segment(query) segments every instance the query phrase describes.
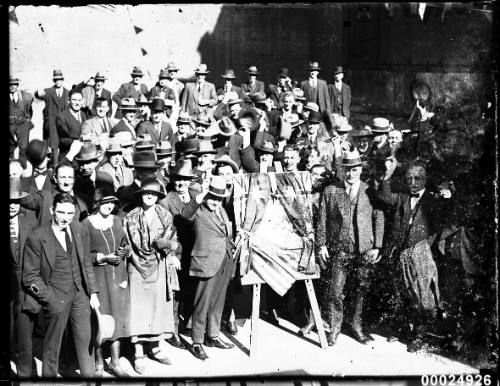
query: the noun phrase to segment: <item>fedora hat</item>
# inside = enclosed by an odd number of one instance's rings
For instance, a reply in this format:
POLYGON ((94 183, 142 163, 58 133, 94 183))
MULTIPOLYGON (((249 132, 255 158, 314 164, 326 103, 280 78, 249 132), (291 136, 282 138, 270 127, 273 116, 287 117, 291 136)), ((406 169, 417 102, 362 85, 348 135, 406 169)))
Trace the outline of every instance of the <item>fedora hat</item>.
POLYGON ((163 98, 153 98, 150 107, 151 111, 159 111, 163 112, 166 108, 165 101, 163 98))
POLYGON ((295 98, 295 100, 304 101, 307 99, 304 95, 304 91, 299 88, 294 88, 292 91, 295 98))
POLYGON ((226 182, 223 176, 216 176, 212 176, 210 182, 207 195, 216 196, 214 197, 223 198, 229 196, 229 192, 226 186, 226 182))
POLYGON ((352 126, 348 123, 347 122, 343 122, 343 123, 339 125, 336 129, 337 132, 340 133, 344 133, 349 132, 353 130, 352 126))
POLYGON ((180 178, 189 179, 196 177, 196 176, 193 172, 191 159, 186 158, 184 157, 180 157, 175 164, 174 168, 171 172, 173 175, 180 178))
POLYGON ((143 77, 144 75, 140 67, 134 66, 136 67, 133 67, 131 74, 132 77, 143 77))
POLYGON ((133 159, 132 163, 135 168, 139 167, 140 168, 157 168, 161 166, 161 163, 157 162, 157 158, 155 152, 151 150, 146 150, 142 151, 134 152, 133 159))
POLYGON ((167 78, 169 77, 169 73, 168 73, 167 69, 161 69, 159 75, 157 76, 161 79, 163 78, 167 78))
POLYGON ((257 150, 261 152, 262 153, 274 154, 276 152, 276 148, 271 141, 264 141, 255 146, 255 150, 257 150))
POLYGON ((210 141, 204 140, 200 140, 199 143, 198 149, 191 154, 195 154, 198 155, 205 154, 216 154, 217 150, 214 149, 212 144, 210 141))
POLYGON ((390 131, 390 122, 387 118, 378 117, 373 119, 372 126, 372 133, 378 133, 382 134, 387 133, 390 131))
POLYGON ((34 139, 29 142, 26 148, 25 153, 28 160, 32 165, 36 166, 40 164, 46 157, 49 152, 49 143, 45 140, 34 139))
POLYGON ((166 70, 169 71, 179 71, 179 69, 175 63, 173 62, 169 62, 167 65, 166 70))
POLYGON ((352 137, 368 137, 373 135, 370 127, 371 126, 365 125, 364 126, 358 129, 352 131, 351 136, 352 137))
POLYGON ((352 151, 347 151, 343 153, 342 162, 342 166, 347 167, 352 167, 361 166, 362 162, 358 151, 356 149, 352 151))
POLYGON ((172 155, 176 152, 175 151, 172 147, 170 142, 168 141, 161 141, 157 144, 156 151, 157 157, 167 156, 172 155))
POLYGON ((18 77, 12 77, 12 75, 9 79, 9 85, 13 85, 15 84, 19 85, 20 81, 18 77))
POLYGON ((278 73, 278 77, 290 77, 289 70, 288 68, 284 67, 280 69, 278 73))
POLYGON ((123 98, 121 101, 121 105, 119 108, 124 111, 126 110, 129 111, 135 111, 138 109, 137 106, 136 101, 133 99, 135 98, 123 98))
POLYGON ((308 118, 308 123, 320 123, 322 120, 322 115, 320 112, 312 111, 311 112, 308 118))
POLYGON ((148 100, 142 93, 137 101, 135 101, 137 106, 151 105, 152 101, 153 100, 148 100))
POLYGON ((59 69, 55 69, 57 70, 53 70, 53 80, 64 80, 64 77, 62 71, 59 69))
POLYGON ((176 152, 180 154, 184 154, 187 155, 192 154, 198 150, 200 145, 200 140, 195 138, 188 138, 184 140, 176 143, 175 146, 176 152))
POLYGON ((194 70, 195 74, 207 74, 211 72, 207 70, 207 65, 202 63, 194 70))
POLYGON ((317 61, 311 61, 313 62, 309 62, 308 70, 310 71, 317 70, 315 71, 319 71, 321 70, 321 66, 320 68, 319 65, 317 61))
POLYGON ((97 334, 95 340, 96 346, 100 346, 104 340, 112 337, 115 329, 115 322, 114 317, 110 315, 102 314, 98 308, 95 309, 98 323, 98 329, 97 334))
POLYGON ((244 71, 251 75, 259 75, 260 73, 255 65, 253 65, 249 67, 248 70, 244 71))
POLYGON ((144 135, 144 136, 139 138, 139 139, 135 144, 135 150, 138 151, 144 151, 148 150, 155 151, 156 147, 156 145, 152 140, 150 135, 144 135))
POLYGON ((28 192, 22 191, 21 188, 21 182, 20 178, 10 178, 9 191, 9 200, 13 201, 15 200, 19 200, 27 196, 28 196, 28 192))
POLYGON ((312 102, 307 102, 303 107, 303 109, 316 112, 319 112, 319 107, 316 103, 312 102))
POLYGON ((128 131, 121 131, 123 132, 118 132, 112 137, 118 141, 119 142, 121 147, 124 148, 129 147, 134 145, 135 143, 132 136, 132 133, 128 131))
POLYGON ((96 145, 92 143, 84 143, 80 151, 75 157, 74 159, 79 162, 85 162, 97 160, 101 155, 101 153, 97 151, 96 145))
POLYGON ((98 71, 94 77, 94 80, 97 81, 105 81, 107 80, 106 76, 102 74, 99 72, 98 71))
POLYGON ((152 178, 147 180, 143 181, 141 187, 135 194, 139 195, 139 196, 146 193, 151 193, 156 194, 159 196, 159 200, 165 198, 165 193, 163 185, 155 178, 152 178))
POLYGON ((211 125, 210 119, 208 115, 204 114, 199 114, 194 120, 193 118, 193 122, 194 122, 201 126, 207 127, 211 125))
POLYGON ((231 166, 232 169, 234 173, 238 173, 239 169, 239 168, 235 162, 226 154, 225 154, 220 157, 213 160, 214 163, 223 164, 231 166))
POLYGON ((240 129, 241 127, 241 121, 245 119, 247 119, 251 121, 250 131, 253 132, 258 130, 260 126, 260 120, 261 116, 259 112, 254 108, 247 108, 240 113, 239 117, 240 125, 240 129))
POLYGON ((227 105, 230 106, 235 105, 233 104, 238 104, 238 103, 240 104, 244 102, 241 98, 237 97, 238 98, 232 98, 228 100, 227 105))
POLYGON ((344 73, 344 71, 342 67, 343 66, 335 66, 334 69, 334 73, 333 71, 334 75, 336 75, 334 74, 344 73))
POLYGON ((228 117, 224 116, 219 122, 218 120, 218 125, 220 130, 219 134, 223 136, 229 137, 235 134, 237 131, 236 127, 232 120, 228 117))
POLYGON ((184 111, 180 111, 179 114, 177 121, 179 123, 191 123, 191 119, 189 114, 188 113, 184 111))
POLYGON ((106 153, 113 154, 122 154, 122 146, 121 146, 119 138, 115 137, 109 139, 108 147, 106 149, 106 153))
POLYGON ((221 74, 221 77, 225 79, 234 79, 236 78, 233 69, 226 69, 224 73, 225 74, 221 74))

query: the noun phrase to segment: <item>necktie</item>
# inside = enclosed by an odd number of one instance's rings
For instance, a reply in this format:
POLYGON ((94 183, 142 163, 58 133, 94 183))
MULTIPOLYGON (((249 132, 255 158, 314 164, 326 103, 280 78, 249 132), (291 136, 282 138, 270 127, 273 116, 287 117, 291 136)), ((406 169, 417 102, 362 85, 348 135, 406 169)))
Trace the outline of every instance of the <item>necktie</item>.
POLYGON ((64 229, 65 236, 66 250, 69 255, 73 254, 72 253, 72 246, 70 237, 68 232, 69 232, 67 228, 65 231, 64 229))
POLYGON ((19 102, 18 101, 17 94, 11 94, 11 100, 15 103, 19 102))
POLYGON ((34 179, 35 178, 39 176, 46 176, 47 174, 47 169, 46 169, 42 171, 35 169, 33 175, 34 179))
POLYGON ((201 84, 198 84, 198 93, 201 93, 201 84))
POLYGON ((215 212, 216 215, 219 221, 224 224, 224 221, 221 214, 219 209, 218 208, 215 212))
POLYGON ((356 196, 355 191, 353 186, 352 185, 347 188, 347 193, 351 202, 355 200, 356 196))
POLYGON ((123 184, 122 172, 120 167, 118 167, 115 172, 115 177, 117 181, 119 186, 122 186, 123 184))
POLYGON ((108 132, 106 123, 106 119, 104 117, 102 120, 102 125, 103 131, 101 132, 106 133, 108 132))
POLYGON ((16 225, 13 219, 10 219, 10 238, 13 243, 17 244, 18 242, 18 233, 16 227, 16 225))

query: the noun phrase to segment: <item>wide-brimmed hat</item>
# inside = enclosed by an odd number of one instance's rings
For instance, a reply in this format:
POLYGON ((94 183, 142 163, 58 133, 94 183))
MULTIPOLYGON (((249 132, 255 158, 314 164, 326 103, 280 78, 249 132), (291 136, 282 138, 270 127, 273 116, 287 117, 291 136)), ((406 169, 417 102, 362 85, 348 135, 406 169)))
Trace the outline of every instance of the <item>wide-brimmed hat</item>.
POLYGON ((352 137, 369 137, 373 136, 370 126, 366 125, 364 125, 364 126, 358 129, 352 131, 351 136, 352 137))
POLYGON ((201 126, 207 127, 211 125, 210 119, 208 115, 204 114, 199 114, 194 120, 193 118, 193 122, 194 122, 201 126))
POLYGON ((321 69, 317 61, 311 61, 313 62, 309 62, 308 69, 310 71, 317 70, 315 71, 320 71, 321 69))
POLYGON ((134 98, 123 98, 121 101, 121 106, 119 106, 119 110, 120 109, 123 111, 137 111, 138 109, 136 102, 134 98))
POLYGON ((321 112, 311 111, 308 118, 307 122, 310 123, 320 123, 322 120, 322 114, 320 113, 321 112))
POLYGON ((57 70, 53 70, 53 80, 64 80, 64 77, 62 71, 59 69, 55 69, 57 70))
POLYGON ((138 100, 135 101, 137 106, 151 105, 152 101, 151 99, 147 99, 143 94, 141 94, 138 100))
POLYGON ((165 101, 163 98, 153 98, 150 106, 150 110, 153 111, 159 111, 163 112, 166 108, 165 101))
POLYGON ((238 98, 232 98, 228 100, 227 105, 230 106, 231 106, 238 103, 240 104, 244 102, 241 98, 237 97, 238 98))
POLYGON ((232 120, 228 117, 224 116, 218 122, 219 130, 220 130, 219 134, 223 136, 229 137, 235 134, 237 131, 236 127, 232 120))
POLYGON ((131 74, 132 77, 143 77, 144 75, 144 74, 140 68, 136 66, 137 67, 133 67, 131 74))
POLYGON ((210 182, 207 195, 209 195, 221 198, 227 197, 230 194, 226 186, 226 182, 223 176, 212 176, 210 182))
POLYGON ((335 76, 335 74, 344 73, 344 71, 342 67, 343 66, 335 66, 333 73, 335 76))
POLYGON ((178 71, 180 70, 174 62, 169 62, 167 65, 166 70, 169 71, 178 71))
POLYGON ((214 149, 212 144, 211 141, 204 140, 200 140, 199 143, 198 149, 191 154, 195 154, 198 155, 205 154, 216 154, 217 152, 218 151, 214 149))
POLYGON ((179 114, 177 121, 179 123, 187 123, 187 124, 191 123, 191 118, 189 114, 188 113, 184 111, 180 111, 179 114))
POLYGON ((151 178, 142 182, 141 187, 138 191, 135 192, 136 195, 140 196, 146 193, 152 193, 158 195, 160 200, 164 198, 165 198, 165 193, 163 185, 155 178, 151 178))
POLYGON ((176 177, 187 179, 191 179, 197 176, 193 173, 192 163, 191 159, 186 158, 184 157, 180 157, 177 161, 171 173, 173 175, 176 177))
POLYGON ((251 75, 259 75, 260 73, 255 65, 253 65, 249 67, 248 70, 244 71, 251 75))
POLYGON ((123 151, 120 141, 120 139, 115 136, 115 137, 109 139, 109 141, 108 145, 106 149, 106 153, 113 154, 122 154, 122 149, 123 151))
POLYGON ((18 77, 12 77, 12 75, 9 79, 9 85, 11 85, 15 84, 19 85, 20 81, 18 77))
POLYGON ((105 339, 109 339, 113 336, 115 328, 115 321, 113 316, 101 313, 97 307, 95 310, 97 318, 98 325, 98 329, 97 334, 95 340, 96 346, 100 346, 105 339))
POLYGON ((221 77, 225 79, 235 79, 236 77, 233 69, 226 69, 224 73, 225 74, 221 74, 221 77))
POLYGON ((336 128, 336 131, 339 133, 344 133, 349 132, 353 130, 353 128, 349 123, 345 122, 336 128))
POLYGON ((155 151, 156 147, 156 145, 149 134, 144 134, 143 136, 138 138, 138 140, 135 144, 135 150, 138 151, 144 151, 148 150, 155 151))
POLYGON ((172 147, 170 142, 168 141, 159 141, 156 148, 156 153, 158 158, 163 157, 164 157, 175 154, 175 150, 172 147))
POLYGON ((230 156, 225 154, 217 158, 216 157, 213 161, 214 163, 223 164, 231 166, 232 169, 234 173, 238 173, 239 169, 238 165, 229 157, 230 156))
POLYGON ((107 80, 106 76, 101 73, 102 72, 97 72, 95 76, 94 75, 94 79, 97 83, 97 81, 103 81, 107 80))
POLYGON ((257 150, 262 153, 274 154, 277 150, 275 146, 271 141, 263 141, 255 146, 255 150, 257 150))
POLYGON ((113 138, 117 140, 122 148, 133 146, 135 143, 133 139, 132 133, 128 131, 122 131, 114 134, 113 138))
POLYGON ((319 112, 319 107, 316 103, 312 102, 307 102, 303 107, 303 109, 316 112, 319 112))
POLYGON ((44 140, 34 139, 29 142, 26 148, 25 153, 28 161, 35 166, 40 164, 46 157, 49 153, 49 146, 48 141, 44 140))
POLYGON ((157 76, 161 79, 164 78, 168 78, 169 76, 169 74, 167 70, 165 69, 161 69, 159 75, 157 76))
POLYGON ((114 203, 119 203, 118 199, 115 195, 113 186, 108 185, 104 185, 96 189, 93 195, 94 208, 98 208, 99 206, 104 204, 113 202, 114 203))
POLYGON ((359 153, 356 149, 352 151, 347 151, 343 153, 342 161, 341 165, 345 167, 353 167, 360 166, 362 165, 362 161, 360 157, 359 153))
POLYGON ((157 168, 163 165, 157 161, 156 152, 149 150, 142 151, 134 152, 133 156, 133 160, 132 162, 134 167, 145 168, 157 168))
POLYGON ((284 67, 280 69, 278 73, 278 77, 290 77, 289 73, 289 69, 285 67, 284 67))
POLYGON ((304 95, 304 91, 299 88, 294 88, 292 91, 292 92, 294 96, 295 100, 304 101, 307 99, 304 95))
POLYGON ((211 72, 207 70, 207 65, 202 63, 194 70, 195 74, 207 74, 211 72))
POLYGON ((188 138, 176 143, 175 146, 176 152, 180 154, 184 154, 187 155, 192 154, 198 150, 200 145, 200 140, 195 138, 188 138))
POLYGON ((79 162, 87 162, 97 160, 101 155, 101 154, 97 149, 95 144, 91 143, 84 143, 80 151, 75 157, 74 159, 79 162))
POLYGON ((22 198, 26 197, 30 193, 21 190, 21 182, 20 178, 10 178, 9 192, 10 192, 9 196, 9 200, 13 201, 22 199, 22 198))
POLYGON ((372 126, 372 133, 378 133, 382 134, 387 133, 390 131, 390 122, 387 118, 378 117, 373 119, 372 126))

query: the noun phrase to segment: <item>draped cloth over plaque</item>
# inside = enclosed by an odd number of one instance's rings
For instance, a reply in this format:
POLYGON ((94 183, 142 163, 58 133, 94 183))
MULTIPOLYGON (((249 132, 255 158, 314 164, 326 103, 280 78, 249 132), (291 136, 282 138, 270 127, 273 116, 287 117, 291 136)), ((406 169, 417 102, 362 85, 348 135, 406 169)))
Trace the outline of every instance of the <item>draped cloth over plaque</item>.
POLYGON ((242 235, 237 242, 237 250, 236 255, 240 260, 240 274, 244 275, 252 270, 279 294, 284 295, 296 280, 305 274, 316 274, 318 270, 314 256, 314 246, 310 195, 311 187, 310 173, 305 172, 295 173, 260 173, 235 175, 234 204, 237 226, 242 229, 242 235))

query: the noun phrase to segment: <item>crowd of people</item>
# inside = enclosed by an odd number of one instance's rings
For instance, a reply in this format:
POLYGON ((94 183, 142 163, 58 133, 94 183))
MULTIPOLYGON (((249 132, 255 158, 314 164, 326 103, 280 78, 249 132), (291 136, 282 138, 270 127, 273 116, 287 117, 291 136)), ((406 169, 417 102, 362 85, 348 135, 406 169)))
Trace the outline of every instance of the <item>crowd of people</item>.
MULTIPOLYGON (((321 69, 316 61, 308 64, 309 79, 294 81, 286 68, 279 70, 275 84, 264 85, 254 64, 246 70, 247 79, 237 87, 233 68, 223 72, 220 89, 205 79, 210 72, 204 63, 195 68, 195 82, 184 84, 176 78, 179 68, 172 62, 160 71, 157 83, 150 89, 141 82, 143 71, 134 66, 130 81, 121 85, 114 94, 104 88, 106 77, 100 73, 68 90, 61 70, 53 70, 53 87, 37 90, 34 96, 19 89, 19 78, 10 77, 10 234, 12 285, 11 316, 12 356, 19 378, 33 375, 33 333, 43 336, 42 377, 57 377, 62 352, 74 350, 82 377, 102 376, 104 367, 103 345, 110 345, 110 370, 119 377, 128 376, 119 363, 121 344, 126 342, 134 346, 133 368, 141 375, 145 370, 145 356, 164 364, 171 364, 166 347, 189 349, 198 360, 208 359, 203 346, 230 350, 234 345, 221 338, 221 333, 238 334, 232 301, 239 274, 235 250, 242 230, 236 227, 233 196, 233 175, 240 173, 310 173, 314 248, 321 275, 315 284, 330 346, 335 345, 342 328, 363 345, 373 339, 364 326, 367 312, 363 313, 372 284, 377 282, 375 307, 371 304, 370 316, 390 310, 388 338, 406 341, 409 352, 423 348, 434 323, 448 318, 441 298, 436 255, 451 252, 443 246, 452 239, 477 251, 477 231, 457 178, 434 172, 441 149, 429 145, 429 134, 437 130, 427 100, 416 98, 415 117, 410 130, 402 130, 382 116, 354 128, 351 124, 351 89, 343 82, 344 70, 336 66, 331 84, 317 77, 321 69), (43 100, 43 138, 29 141, 34 97, 43 100), (180 333, 191 335, 192 344, 181 338, 180 333), (110 315, 115 327, 106 333, 110 315)), ((475 261, 471 261, 460 284, 464 294, 475 286, 475 261)), ((282 310, 279 298, 264 315, 272 322, 279 323, 282 310)), ((316 327, 306 302, 302 302, 310 321, 299 331, 306 336, 316 327)), ((447 343, 458 348, 456 339, 447 343)), ((463 253, 453 261, 463 261, 463 253)))

